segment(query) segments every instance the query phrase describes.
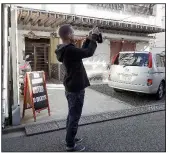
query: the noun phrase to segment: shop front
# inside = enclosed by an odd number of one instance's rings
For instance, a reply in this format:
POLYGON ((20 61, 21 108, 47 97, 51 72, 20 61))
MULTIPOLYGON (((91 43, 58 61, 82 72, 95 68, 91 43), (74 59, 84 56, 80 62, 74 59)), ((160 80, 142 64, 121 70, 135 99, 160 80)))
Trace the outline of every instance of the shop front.
POLYGON ((145 50, 150 44, 150 40, 155 38, 149 35, 155 33, 163 32, 165 30, 158 27, 147 25, 142 25, 136 23, 105 19, 74 15, 33 9, 19 7, 17 8, 18 30, 18 59, 21 64, 23 62, 26 55, 30 55, 31 66, 33 71, 44 71, 48 80, 52 79, 52 78, 61 83, 63 79, 64 74, 64 70, 62 64, 58 61, 56 57, 55 52, 57 45, 61 43, 58 33, 58 28, 63 24, 71 24, 75 30, 76 47, 80 47, 88 34, 89 30, 91 30, 94 26, 98 26, 101 31, 103 35, 103 43, 99 44, 93 57, 83 60, 86 69, 88 74, 90 74, 96 70, 99 72, 103 71, 110 62, 115 54, 121 51, 138 51, 145 50), (98 71, 97 66, 99 69, 98 71))

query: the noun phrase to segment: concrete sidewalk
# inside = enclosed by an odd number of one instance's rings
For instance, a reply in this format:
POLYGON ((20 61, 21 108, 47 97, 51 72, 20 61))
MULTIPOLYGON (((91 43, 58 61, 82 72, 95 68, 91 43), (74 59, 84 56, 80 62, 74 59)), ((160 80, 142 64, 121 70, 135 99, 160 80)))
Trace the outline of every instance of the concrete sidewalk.
MULTIPOLYGON (((120 101, 109 96, 107 96, 91 89, 87 88, 86 90, 84 106, 83 111, 82 117, 83 116, 93 115, 106 112, 116 111, 120 110, 133 108, 134 106, 129 105, 120 101)), ((61 84, 47 84, 48 95, 49 97, 49 101, 51 112, 51 116, 48 116, 48 114, 47 110, 42 111, 39 113, 37 113, 37 122, 39 122, 51 120, 59 120, 66 119, 66 118, 68 111, 67 101, 65 97, 65 95, 64 86, 61 84)), ((24 119, 22 119, 22 124, 27 124, 32 123, 34 122, 33 118, 33 114, 31 108, 30 110, 26 110, 24 119)), ((22 103, 21 105, 21 115, 22 113, 22 103)))

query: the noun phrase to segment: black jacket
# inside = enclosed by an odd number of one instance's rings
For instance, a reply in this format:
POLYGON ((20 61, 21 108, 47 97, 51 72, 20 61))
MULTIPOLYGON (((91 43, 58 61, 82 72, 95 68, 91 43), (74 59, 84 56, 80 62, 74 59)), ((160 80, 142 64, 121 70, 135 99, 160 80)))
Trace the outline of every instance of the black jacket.
POLYGON ((56 49, 56 53, 58 61, 62 62, 65 68, 65 72, 64 81, 63 83, 65 87, 66 91, 71 92, 77 92, 84 89, 90 85, 86 72, 86 71, 83 64, 82 59, 85 58, 93 56, 97 46, 96 42, 96 38, 97 37, 93 36, 92 40, 86 39, 86 40, 83 44, 82 48, 76 48, 74 44, 62 45, 58 45, 58 48, 56 49))

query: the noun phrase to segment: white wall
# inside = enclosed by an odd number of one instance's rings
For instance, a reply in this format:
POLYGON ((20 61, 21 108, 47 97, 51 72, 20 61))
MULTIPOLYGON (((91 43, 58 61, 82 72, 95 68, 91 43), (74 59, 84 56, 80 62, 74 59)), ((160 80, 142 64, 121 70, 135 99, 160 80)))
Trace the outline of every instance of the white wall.
POLYGON ((156 35, 155 46, 153 47, 165 47, 165 32, 161 33, 160 33, 156 35))
POLYGON ((107 64, 110 60, 110 41, 108 40, 103 40, 105 41, 101 44, 97 44, 97 48, 93 56, 89 58, 87 58, 83 60, 85 62, 83 63, 88 63, 90 61, 98 61, 102 63, 106 63, 107 64))
POLYGON ((98 56, 102 56, 103 58, 103 60, 108 61, 109 61, 110 57, 110 40, 107 39, 106 38, 102 44, 98 44, 97 48, 94 55, 97 57, 98 56))
POLYGON ((163 28, 165 28, 165 22, 163 22, 162 18, 163 20, 163 16, 165 16, 165 4, 157 4, 157 17, 155 19, 155 24, 158 25, 159 25, 163 28))
MULTIPOLYGON (((165 32, 161 33, 155 34, 156 39, 151 43, 153 43, 152 48, 153 51, 158 52, 156 51, 160 52, 165 50, 165 32)), ((163 4, 161 5, 159 5, 158 9, 159 13, 158 15, 161 20, 159 20, 159 21, 162 26, 162 28, 165 28, 165 5, 163 4)))
POLYGON ((152 40, 152 44, 151 47, 152 51, 157 52, 165 51, 165 32, 161 33, 156 34, 156 38, 153 42, 152 40))
POLYGON ((25 49, 25 42, 24 37, 20 30, 18 30, 18 60, 21 64, 23 62, 23 58, 25 49))
POLYGON ((149 51, 150 49, 149 42, 139 42, 137 43, 136 44, 136 50, 139 51, 149 51))

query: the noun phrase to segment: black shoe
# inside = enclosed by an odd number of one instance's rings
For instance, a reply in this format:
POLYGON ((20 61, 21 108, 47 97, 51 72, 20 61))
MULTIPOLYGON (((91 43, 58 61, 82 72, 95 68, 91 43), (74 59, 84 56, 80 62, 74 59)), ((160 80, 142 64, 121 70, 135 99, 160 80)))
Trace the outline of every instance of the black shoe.
POLYGON ((81 152, 85 150, 85 147, 74 144, 76 145, 73 147, 66 147, 67 152, 81 152))

